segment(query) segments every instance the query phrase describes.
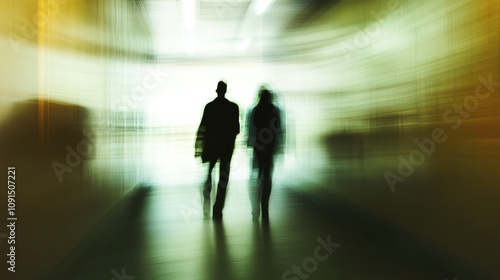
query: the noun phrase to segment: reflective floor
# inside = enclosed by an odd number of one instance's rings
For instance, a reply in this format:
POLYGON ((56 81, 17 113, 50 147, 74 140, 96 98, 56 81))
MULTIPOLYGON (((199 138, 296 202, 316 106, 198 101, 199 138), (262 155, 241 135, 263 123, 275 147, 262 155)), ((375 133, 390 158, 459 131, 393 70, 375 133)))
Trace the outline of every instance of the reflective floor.
POLYGON ((125 215, 120 226, 108 231, 92 244, 64 278, 71 279, 264 279, 453 279, 453 274, 410 249, 396 246, 390 242, 383 241, 334 213, 329 213, 290 188, 283 180, 276 182, 272 197, 269 220, 252 220, 247 188, 249 182, 242 180, 232 180, 222 221, 215 221, 203 218, 197 187, 182 185, 173 187, 157 186, 139 196, 129 210, 131 216, 125 215))

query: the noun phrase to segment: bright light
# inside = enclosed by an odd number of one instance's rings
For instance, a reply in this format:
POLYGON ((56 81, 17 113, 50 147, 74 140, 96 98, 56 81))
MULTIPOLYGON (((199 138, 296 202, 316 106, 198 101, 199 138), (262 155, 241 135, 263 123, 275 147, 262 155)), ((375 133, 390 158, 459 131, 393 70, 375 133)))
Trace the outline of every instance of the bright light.
POLYGON ((239 53, 240 52, 244 52, 248 47, 252 40, 251 38, 247 38, 243 40, 240 44, 238 48, 239 53))
POLYGON ((262 15, 270 6, 274 0, 261 0, 257 2, 256 7, 257 7, 256 11, 256 15, 262 15))
POLYGON ((196 49, 196 40, 195 38, 190 36, 185 39, 185 48, 187 53, 193 53, 196 49))
POLYGON ((195 26, 196 14, 196 0, 183 0, 182 3, 183 14, 184 18, 185 26, 187 30, 193 30, 195 26))

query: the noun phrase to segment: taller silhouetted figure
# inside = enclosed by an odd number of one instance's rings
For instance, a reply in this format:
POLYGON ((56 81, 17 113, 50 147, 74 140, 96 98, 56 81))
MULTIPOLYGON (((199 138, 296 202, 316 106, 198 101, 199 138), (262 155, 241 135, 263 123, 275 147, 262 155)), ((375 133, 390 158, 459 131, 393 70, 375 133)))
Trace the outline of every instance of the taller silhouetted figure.
POLYGON ((259 92, 259 99, 258 103, 252 110, 247 121, 248 127, 248 146, 253 147, 254 153, 254 163, 258 169, 257 185, 255 189, 250 192, 252 207, 252 213, 255 218, 260 215, 260 210, 262 210, 262 216, 264 219, 268 218, 269 201, 272 188, 272 172, 275 153, 282 147, 284 136, 280 111, 277 106, 273 105, 272 95, 270 91, 262 86, 259 92))
POLYGON ((239 116, 239 109, 236 104, 226 99, 227 84, 223 81, 219 81, 216 88, 217 97, 206 105, 204 111, 197 135, 195 156, 201 156, 203 163, 207 162, 209 163, 207 180, 206 180, 203 191, 204 201, 204 214, 208 217, 210 210, 210 197, 212 186, 212 171, 216 163, 220 160, 219 167, 220 171, 217 189, 216 201, 214 205, 212 214, 214 219, 222 218, 222 212, 225 202, 226 193, 230 170, 230 164, 234 148, 236 135, 240 133, 239 116))

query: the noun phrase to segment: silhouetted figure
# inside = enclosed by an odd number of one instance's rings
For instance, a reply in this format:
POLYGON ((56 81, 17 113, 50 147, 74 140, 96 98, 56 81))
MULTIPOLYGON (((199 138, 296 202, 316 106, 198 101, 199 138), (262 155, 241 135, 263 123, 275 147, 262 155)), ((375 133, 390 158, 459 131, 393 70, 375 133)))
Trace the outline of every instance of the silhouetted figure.
POLYGON ((257 184, 257 190, 251 191, 252 213, 254 217, 258 217, 262 211, 262 218, 268 218, 269 201, 272 188, 272 174, 274 158, 275 154, 282 144, 283 140, 283 131, 280 111, 277 106, 273 105, 272 95, 270 91, 262 86, 259 92, 259 99, 258 103, 251 111, 248 121, 248 146, 253 147, 254 155, 253 167, 258 169, 257 184))
POLYGON ((223 81, 219 81, 216 90, 218 97, 206 105, 204 111, 197 135, 195 156, 201 156, 203 163, 208 162, 209 166, 207 179, 203 189, 204 203, 204 212, 205 216, 209 216, 210 206, 210 197, 212 186, 212 171, 216 163, 220 160, 219 167, 220 171, 217 189, 216 201, 213 207, 213 218, 221 218, 224 205, 230 170, 230 164, 233 152, 236 135, 240 133, 239 118, 239 108, 235 103, 231 102, 224 97, 227 90, 227 85, 223 81))

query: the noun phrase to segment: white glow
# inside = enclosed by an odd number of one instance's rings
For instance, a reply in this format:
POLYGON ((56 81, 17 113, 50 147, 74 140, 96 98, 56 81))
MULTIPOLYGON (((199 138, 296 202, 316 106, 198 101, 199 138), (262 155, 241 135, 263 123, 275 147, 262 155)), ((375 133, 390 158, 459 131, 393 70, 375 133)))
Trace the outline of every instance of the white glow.
POLYGON ((238 48, 239 53, 240 52, 244 52, 248 47, 252 40, 251 38, 247 38, 243 40, 240 44, 238 48))
POLYGON ((187 30, 193 30, 195 26, 196 16, 196 0, 183 0, 182 3, 183 14, 184 18, 185 26, 187 30))
POLYGON ((270 6, 274 0, 259 0, 256 5, 257 9, 256 10, 256 15, 262 15, 270 6))
POLYGON ((185 48, 187 53, 193 53, 196 49, 196 39, 193 37, 187 37, 185 40, 185 48))

